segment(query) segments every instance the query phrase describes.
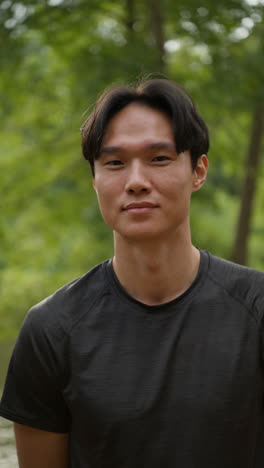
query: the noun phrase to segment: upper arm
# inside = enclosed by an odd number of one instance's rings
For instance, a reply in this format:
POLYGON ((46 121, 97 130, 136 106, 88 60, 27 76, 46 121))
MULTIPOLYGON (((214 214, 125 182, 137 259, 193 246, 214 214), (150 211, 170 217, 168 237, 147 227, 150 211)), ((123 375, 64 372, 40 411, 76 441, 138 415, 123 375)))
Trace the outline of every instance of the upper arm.
POLYGON ((69 361, 68 356, 68 337, 60 327, 55 325, 41 308, 33 309, 27 314, 15 345, 9 365, 8 372, 1 401, 1 415, 15 422, 28 426, 33 426, 52 433, 68 433, 71 426, 71 415, 64 396, 64 391, 68 376, 69 361))
POLYGON ((14 428, 18 459, 20 468, 69 468, 69 437, 68 433, 57 433, 45 431, 20 424, 15 423, 14 428))

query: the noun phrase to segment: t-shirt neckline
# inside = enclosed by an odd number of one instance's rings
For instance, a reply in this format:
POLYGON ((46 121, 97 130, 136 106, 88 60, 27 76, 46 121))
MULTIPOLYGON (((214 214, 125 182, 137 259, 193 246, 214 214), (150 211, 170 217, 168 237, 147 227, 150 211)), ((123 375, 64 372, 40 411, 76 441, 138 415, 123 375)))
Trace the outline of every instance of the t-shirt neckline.
POLYGON ((158 314, 159 312, 164 313, 165 311, 167 316, 168 311, 175 310, 175 307, 192 299, 196 292, 200 287, 206 275, 208 269, 209 263, 209 253, 206 251, 198 249, 200 252, 200 263, 199 268, 197 274, 195 278, 189 287, 179 296, 165 303, 154 305, 149 305, 142 302, 136 299, 129 294, 123 287, 119 281, 114 271, 113 266, 113 260, 112 258, 105 263, 106 272, 108 279, 111 283, 111 285, 120 298, 124 301, 135 307, 140 308, 144 310, 149 313, 158 314))

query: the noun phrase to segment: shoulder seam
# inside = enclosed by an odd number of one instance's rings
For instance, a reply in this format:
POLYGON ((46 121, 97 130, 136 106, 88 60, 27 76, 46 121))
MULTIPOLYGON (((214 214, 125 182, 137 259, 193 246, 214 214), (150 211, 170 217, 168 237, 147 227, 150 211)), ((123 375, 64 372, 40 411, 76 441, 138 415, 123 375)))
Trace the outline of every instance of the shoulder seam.
MULTIPOLYGON (((252 312, 252 311, 247 304, 243 302, 237 297, 232 295, 228 289, 221 283, 216 280, 211 275, 209 271, 208 272, 208 276, 212 282, 219 286, 220 287, 233 299, 239 303, 246 309, 249 314, 254 320, 256 324, 258 324, 258 320, 252 312)), ((255 308, 254 309, 255 311, 255 308)))
MULTIPOLYGON (((67 333, 70 334, 77 324, 81 321, 83 317, 87 312, 88 311, 84 311, 82 315, 78 317, 78 319, 72 323, 67 333)), ((102 293, 95 298, 93 302, 89 305, 88 309, 90 309, 95 305, 96 301, 100 299, 105 293, 104 290, 102 293)))
MULTIPOLYGON (((88 310, 93 307, 97 300, 101 298, 105 293, 104 289, 100 294, 96 295, 94 299, 89 305, 82 315, 74 320, 74 316, 70 321, 70 323, 66 326, 61 326, 61 328, 66 338, 69 338, 70 335, 75 326, 76 326, 83 317, 87 311, 88 308, 88 310)), ((63 289, 67 287, 71 286, 79 280, 81 280, 88 274, 97 267, 101 266, 106 262, 102 262, 102 263, 95 266, 94 268, 83 275, 71 281, 63 286, 63 287, 56 291, 50 296, 54 296, 63 289)), ((85 298, 80 299, 80 304, 84 304, 85 302, 85 298)))
MULTIPOLYGON (((88 311, 84 311, 82 315, 75 320, 77 321, 73 321, 67 332, 68 334, 69 335, 77 324, 81 321, 83 317, 87 312, 88 311)), ((90 304, 88 308, 91 309, 99 299, 101 299, 106 293, 106 291, 104 289, 102 292, 95 297, 93 302, 90 304)), ((108 284, 109 284, 109 281, 105 271, 105 268, 103 268, 103 272, 104 276, 105 277, 108 284)), ((105 263, 104 261, 101 265, 103 266, 103 263, 105 263)))

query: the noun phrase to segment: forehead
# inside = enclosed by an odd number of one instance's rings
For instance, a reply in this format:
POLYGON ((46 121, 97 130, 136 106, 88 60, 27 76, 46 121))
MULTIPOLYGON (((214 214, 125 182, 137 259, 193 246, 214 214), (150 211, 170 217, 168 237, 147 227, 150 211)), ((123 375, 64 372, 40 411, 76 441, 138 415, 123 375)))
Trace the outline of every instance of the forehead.
POLYGON ((153 141, 166 140, 174 142, 174 138, 171 119, 165 112, 150 107, 144 104, 138 103, 131 103, 113 116, 108 123, 105 130, 102 143, 105 145, 106 143, 117 144, 138 142, 140 140, 149 140, 153 141))

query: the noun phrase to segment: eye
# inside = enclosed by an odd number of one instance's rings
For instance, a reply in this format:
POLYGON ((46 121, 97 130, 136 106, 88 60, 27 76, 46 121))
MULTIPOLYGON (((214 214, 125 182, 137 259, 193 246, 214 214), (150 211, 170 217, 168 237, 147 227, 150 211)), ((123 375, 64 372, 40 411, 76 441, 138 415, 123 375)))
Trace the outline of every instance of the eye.
POLYGON ((106 163, 107 166, 119 166, 123 164, 122 161, 121 161, 117 159, 113 160, 111 160, 107 162, 106 163))
POLYGON ((153 158, 153 161, 156 162, 165 162, 171 159, 167 156, 164 156, 160 155, 162 156, 157 156, 153 158))

